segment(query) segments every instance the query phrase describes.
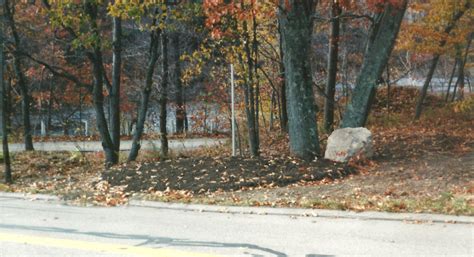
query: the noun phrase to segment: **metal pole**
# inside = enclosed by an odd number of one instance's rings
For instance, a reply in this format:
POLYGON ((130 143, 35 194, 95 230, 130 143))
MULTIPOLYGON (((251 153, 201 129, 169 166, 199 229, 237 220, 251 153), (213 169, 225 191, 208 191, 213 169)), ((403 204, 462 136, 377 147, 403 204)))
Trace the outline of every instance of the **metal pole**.
POLYGON ((231 109, 232 115, 231 113, 232 123, 232 156, 236 156, 236 143, 235 126, 236 128, 235 119, 235 113, 234 102, 235 102, 234 98, 235 94, 234 89, 234 69, 233 64, 230 65, 231 73, 231 109))

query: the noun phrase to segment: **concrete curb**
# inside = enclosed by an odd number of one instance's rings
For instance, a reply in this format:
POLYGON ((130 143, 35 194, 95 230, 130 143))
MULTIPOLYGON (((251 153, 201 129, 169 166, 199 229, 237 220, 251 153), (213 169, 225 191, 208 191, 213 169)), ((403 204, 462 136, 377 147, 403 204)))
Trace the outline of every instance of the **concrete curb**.
POLYGON ((466 224, 474 224, 474 217, 466 216, 458 216, 434 214, 414 213, 392 213, 368 211, 366 212, 341 211, 335 210, 313 209, 281 208, 257 207, 222 206, 212 205, 187 204, 175 203, 168 203, 137 200, 131 200, 128 206, 135 207, 141 207, 182 211, 208 212, 217 213, 239 214, 250 215, 270 215, 296 217, 313 217, 339 219, 379 220, 382 221, 397 221, 419 223, 443 223, 466 224))
MULTIPOLYGON (((202 212, 248 215, 269 215, 295 217, 306 217, 336 219, 348 219, 408 222, 417 223, 439 223, 462 224, 469 224, 474 225, 474 217, 466 216, 443 215, 439 214, 411 213, 392 213, 368 211, 366 212, 340 211, 336 210, 314 209, 282 208, 258 207, 223 206, 215 205, 190 204, 174 203, 168 203, 151 201, 135 200, 130 200, 128 205, 124 208, 136 207, 173 210, 177 211, 202 212)), ((57 196, 41 194, 14 193, 4 192, 0 192, 0 198, 25 200, 32 201, 42 201, 51 203, 68 204, 57 196)))
POLYGON ((60 202, 61 200, 58 196, 42 194, 38 194, 20 193, 0 192, 0 198, 20 199, 24 200, 35 201, 56 202, 60 202))

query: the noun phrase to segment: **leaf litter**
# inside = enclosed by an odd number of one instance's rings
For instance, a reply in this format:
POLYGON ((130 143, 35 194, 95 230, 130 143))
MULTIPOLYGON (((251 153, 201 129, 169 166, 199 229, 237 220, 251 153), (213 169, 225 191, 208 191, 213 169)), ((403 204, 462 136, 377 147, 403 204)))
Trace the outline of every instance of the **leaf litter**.
MULTIPOLYGON (((409 89, 392 91, 390 107, 386 107, 385 92, 379 93, 368 124, 374 135, 375 156, 372 160, 354 159, 347 166, 319 159, 315 162, 306 162, 288 157, 288 137, 277 133, 262 133, 262 158, 229 157, 229 150, 223 147, 184 153, 169 160, 162 160, 152 152, 143 152, 138 162, 118 165, 109 170, 103 170, 103 153, 62 152, 58 153, 32 152, 17 153, 13 157, 13 173, 16 183, 12 185, 0 184, 0 190, 33 193, 50 193, 58 195, 72 204, 113 206, 126 204, 130 198, 199 203, 263 206, 273 206, 342 209, 358 211, 373 210, 404 212, 425 212, 474 215, 474 113, 460 111, 457 104, 441 105, 442 99, 429 96, 427 103, 429 107, 420 121, 412 122, 413 108, 417 92, 409 89)), ((323 134, 321 138, 328 138, 323 134)))

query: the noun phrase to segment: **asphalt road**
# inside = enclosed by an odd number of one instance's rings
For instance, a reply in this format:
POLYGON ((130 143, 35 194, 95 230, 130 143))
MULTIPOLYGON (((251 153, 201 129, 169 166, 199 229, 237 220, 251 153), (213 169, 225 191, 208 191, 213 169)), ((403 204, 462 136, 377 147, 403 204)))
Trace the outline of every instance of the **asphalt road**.
MULTIPOLYGON (((102 150, 102 144, 98 141, 82 141, 80 142, 35 142, 34 145, 35 150, 44 151, 83 151, 87 152, 100 151, 102 150)), ((193 139, 175 139, 169 140, 169 148, 173 150, 180 150, 193 149, 201 147, 210 147, 222 144, 224 144, 228 139, 200 138, 195 138, 193 139)), ((159 140, 142 140, 142 145, 141 149, 151 150, 154 149, 160 149, 161 144, 159 140)), ((13 144, 9 144, 9 150, 12 152, 24 151, 24 144, 15 143, 13 144)), ((125 151, 131 150, 132 140, 125 140, 121 142, 120 150, 125 151)))
POLYGON ((195 206, 133 202, 129 206, 112 208, 84 207, 67 206, 56 200, 48 201, 11 194, 0 194, 0 256, 89 256, 273 256, 302 256, 311 257, 334 256, 436 256, 473 256, 474 219, 470 217, 459 217, 436 215, 412 215, 376 213, 357 213, 317 210, 298 210, 263 208, 217 207, 195 206))

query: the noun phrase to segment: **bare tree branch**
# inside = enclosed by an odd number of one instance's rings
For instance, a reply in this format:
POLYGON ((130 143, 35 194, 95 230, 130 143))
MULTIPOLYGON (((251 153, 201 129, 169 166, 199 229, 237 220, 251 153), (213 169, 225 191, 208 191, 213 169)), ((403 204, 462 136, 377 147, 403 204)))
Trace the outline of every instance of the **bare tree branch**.
POLYGON ((85 88, 89 91, 93 90, 92 89, 92 85, 81 81, 74 75, 70 73, 63 69, 63 68, 51 65, 34 57, 29 54, 24 52, 20 52, 20 54, 37 63, 41 65, 50 71, 53 75, 64 78, 76 84, 77 86, 85 88))

